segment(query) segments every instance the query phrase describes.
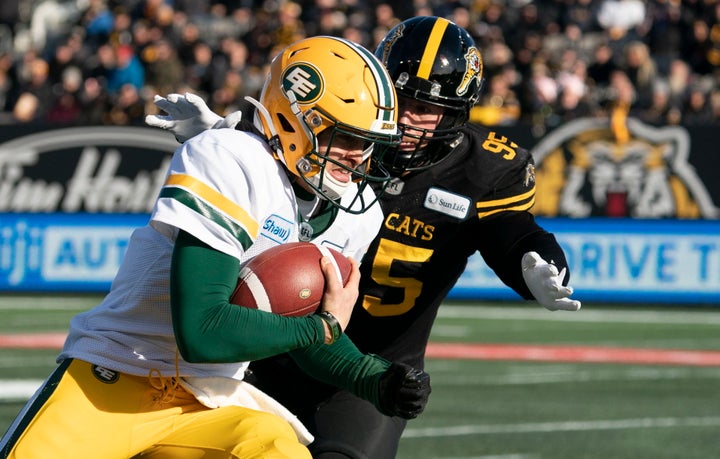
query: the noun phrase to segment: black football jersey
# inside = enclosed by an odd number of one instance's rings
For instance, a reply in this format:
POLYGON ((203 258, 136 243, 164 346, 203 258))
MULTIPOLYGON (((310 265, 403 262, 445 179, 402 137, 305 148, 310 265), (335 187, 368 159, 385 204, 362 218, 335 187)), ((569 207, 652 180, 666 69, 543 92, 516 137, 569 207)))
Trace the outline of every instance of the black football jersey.
POLYGON ((522 280, 520 259, 525 251, 534 250, 556 263, 560 270, 567 263, 553 236, 537 225, 529 212, 535 197, 534 164, 530 153, 502 135, 476 125, 467 125, 462 143, 442 162, 426 170, 402 177, 391 184, 380 200, 385 216, 383 226, 361 262, 360 297, 346 332, 363 352, 377 354, 422 368, 424 352, 438 307, 464 270, 469 257, 478 251, 500 279, 525 298, 533 298, 522 280))

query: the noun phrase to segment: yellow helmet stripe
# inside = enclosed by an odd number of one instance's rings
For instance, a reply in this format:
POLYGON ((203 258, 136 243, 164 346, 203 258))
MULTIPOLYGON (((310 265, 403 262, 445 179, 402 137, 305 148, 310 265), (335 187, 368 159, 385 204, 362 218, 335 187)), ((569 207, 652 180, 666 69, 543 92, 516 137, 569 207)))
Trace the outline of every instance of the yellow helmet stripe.
POLYGON ((447 20, 439 18, 435 23, 426 44, 417 74, 418 77, 425 79, 429 79, 439 46, 449 23, 447 20))

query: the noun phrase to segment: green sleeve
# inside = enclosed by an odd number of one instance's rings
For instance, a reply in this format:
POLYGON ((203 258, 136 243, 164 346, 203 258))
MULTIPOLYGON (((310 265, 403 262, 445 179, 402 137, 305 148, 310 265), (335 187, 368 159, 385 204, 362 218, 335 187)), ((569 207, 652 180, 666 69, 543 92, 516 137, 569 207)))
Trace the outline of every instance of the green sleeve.
POLYGON ((174 331, 180 353, 186 361, 196 363, 223 363, 255 360, 324 342, 325 333, 322 321, 316 316, 296 317, 285 317, 255 309, 234 305, 228 302, 238 280, 239 263, 236 258, 215 250, 188 233, 180 230, 175 245, 172 260, 170 283, 171 308, 174 331))
POLYGON ((290 352, 291 356, 303 371, 316 379, 328 384, 345 389, 356 395, 377 405, 378 401, 378 383, 381 376, 390 366, 390 362, 379 356, 371 354, 367 355, 358 350, 354 343, 346 335, 342 335, 336 342, 331 345, 319 344, 290 352))

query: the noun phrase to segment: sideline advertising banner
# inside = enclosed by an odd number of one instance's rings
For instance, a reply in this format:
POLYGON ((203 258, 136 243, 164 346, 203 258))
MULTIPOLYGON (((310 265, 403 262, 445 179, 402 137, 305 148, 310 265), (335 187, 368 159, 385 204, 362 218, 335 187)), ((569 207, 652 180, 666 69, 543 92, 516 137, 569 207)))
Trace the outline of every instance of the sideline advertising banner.
POLYGON ((130 233, 133 228, 145 224, 166 175, 172 153, 179 145, 172 135, 158 129, 139 127, 95 126, 48 129, 24 125, 0 129, 0 257, 0 291, 107 291, 124 255, 130 233))
MULTIPOLYGON (((43 213, 62 212, 71 214, 82 213, 116 214, 121 213, 150 213, 166 175, 172 153, 179 145, 171 134, 156 129, 137 127, 111 127, 95 126, 36 131, 0 143, 0 212, 20 212, 43 213)), ((5 138, 9 133, 4 129, 0 138, 5 138)))
MULTIPOLYGON (((566 252, 572 272, 572 284, 576 291, 576 298, 584 301, 677 303, 682 304, 720 304, 720 221, 695 220, 689 221, 610 219, 539 219, 540 224, 555 234, 566 252)), ((75 291, 98 292, 107 291, 123 257, 131 232, 147 222, 148 215, 34 214, 6 214, 0 214, 0 291, 75 291)), ((518 299, 517 295, 498 280, 479 255, 475 255, 449 297, 456 299, 518 299)))
MULTIPOLYGON (((720 220, 698 220, 573 219, 537 219, 543 227, 554 233, 566 252, 572 274, 571 283, 577 293, 572 297, 587 302, 640 302, 720 305, 720 220)), ((474 255, 449 297, 459 299, 491 298, 496 299, 519 299, 518 295, 502 284, 485 264, 480 256, 474 255)))
POLYGON ((50 214, 0 214, 0 291, 107 292, 123 258, 133 229, 147 224, 148 214, 104 214, 72 214, 54 213, 50 214))
MULTIPOLYGON (((532 151, 536 164, 537 195, 534 210, 541 225, 555 234, 568 255, 576 297, 585 302, 639 302, 720 305, 720 209, 720 182, 714 179, 717 152, 714 126, 654 128, 629 119, 621 129, 602 121, 586 119, 571 122, 539 139, 533 139, 526 125, 503 130, 532 151)), ((154 128, 99 126, 54 129, 26 125, 0 127, 0 292, 107 292, 122 259, 132 230, 145 224, 165 177, 171 154, 179 145, 170 133, 154 128)), ((459 299, 518 299, 517 295, 498 280, 478 255, 471 258, 466 270, 449 297, 459 299)))

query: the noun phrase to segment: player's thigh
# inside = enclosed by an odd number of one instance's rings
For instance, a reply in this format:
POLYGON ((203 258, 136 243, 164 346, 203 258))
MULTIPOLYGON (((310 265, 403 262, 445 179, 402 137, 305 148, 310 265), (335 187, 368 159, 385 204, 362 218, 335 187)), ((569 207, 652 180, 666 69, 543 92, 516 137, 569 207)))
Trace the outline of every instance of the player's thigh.
POLYGON ((194 413, 187 413, 176 419, 175 431, 136 457, 148 459, 218 459, 235 458, 250 459, 254 458, 283 459, 310 458, 310 454, 306 447, 299 443, 296 433, 287 421, 274 414, 236 406, 230 406, 194 413))
POLYGON ((304 421, 315 437, 315 442, 309 446, 314 458, 325 459, 346 457, 356 459, 392 459, 396 456, 399 440, 407 422, 400 418, 382 415, 372 404, 345 391, 339 391, 319 406, 312 418, 304 421))
POLYGON ((123 458, 131 454, 129 433, 141 405, 147 394, 147 387, 140 378, 128 376, 97 367, 79 360, 66 360, 53 373, 23 409, 18 416, 3 440, 1 451, 3 457, 46 457, 76 459, 89 458, 123 458))

